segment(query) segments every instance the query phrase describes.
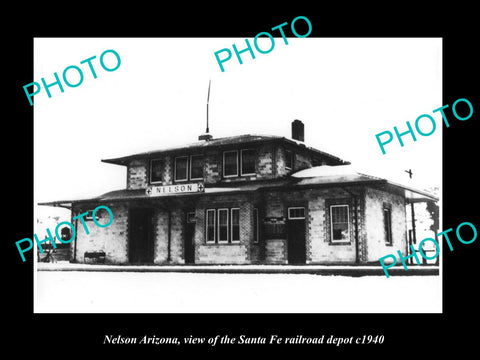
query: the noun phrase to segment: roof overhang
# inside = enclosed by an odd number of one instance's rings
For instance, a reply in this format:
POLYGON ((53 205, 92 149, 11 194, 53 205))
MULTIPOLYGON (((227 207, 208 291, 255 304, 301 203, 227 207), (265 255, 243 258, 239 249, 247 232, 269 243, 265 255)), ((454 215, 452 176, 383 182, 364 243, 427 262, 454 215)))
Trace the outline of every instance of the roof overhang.
POLYGON ((406 201, 410 203, 414 203, 430 201, 436 202, 440 200, 438 197, 426 191, 412 188, 407 186, 389 181, 387 181, 388 184, 403 190, 406 201))
POLYGON ((106 159, 101 159, 102 162, 107 163, 126 166, 133 160, 140 159, 151 159, 157 156, 192 151, 201 151, 204 149, 226 148, 234 146, 248 146, 260 143, 284 143, 294 147, 300 151, 313 153, 344 165, 350 164, 351 163, 333 155, 314 148, 305 146, 304 144, 284 137, 276 136, 261 136, 245 135, 245 139, 241 140, 242 136, 236 137, 232 137, 232 141, 228 141, 230 138, 213 139, 209 141, 204 141, 195 143, 181 147, 176 147, 134 154, 121 157, 106 159), (239 141, 234 141, 235 138, 239 141))

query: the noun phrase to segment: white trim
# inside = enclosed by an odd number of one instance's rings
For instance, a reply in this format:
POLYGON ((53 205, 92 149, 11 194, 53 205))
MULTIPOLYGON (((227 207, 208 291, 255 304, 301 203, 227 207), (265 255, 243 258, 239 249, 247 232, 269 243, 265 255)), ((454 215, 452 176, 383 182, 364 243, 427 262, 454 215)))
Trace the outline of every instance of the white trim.
POLYGON ((223 172, 222 174, 224 178, 235 177, 239 176, 239 167, 238 150, 230 150, 228 151, 223 151, 223 172), (236 154, 236 174, 232 175, 225 175, 225 154, 228 153, 232 153, 235 152, 236 154))
POLYGON ((188 172, 189 168, 188 163, 189 158, 186 154, 186 156, 180 156, 174 157, 174 175, 173 173, 174 180, 175 182, 179 182, 188 181, 188 172), (186 173, 186 177, 183 179, 177 179, 176 176, 176 163, 178 158, 186 158, 187 160, 186 173))
MULTIPOLYGON (((153 161, 157 161, 164 162, 164 160, 159 158, 160 159, 150 159, 150 174, 149 181, 150 179, 150 184, 155 184, 162 183, 162 180, 156 181, 152 181, 152 167, 153 169, 152 163, 153 161)), ((163 171, 162 169, 162 173, 163 175, 163 171)))
POLYGON ((256 150, 252 148, 247 148, 249 149, 241 149, 240 152, 240 176, 247 176, 256 175, 256 174, 255 170, 253 173, 243 173, 242 169, 243 167, 243 152, 246 151, 254 151, 255 153, 254 167, 256 168, 256 150))
POLYGON ((232 243, 236 243, 240 242, 240 208, 231 208, 230 211, 230 242, 232 243), (238 224, 239 234, 239 238, 238 240, 234 240, 233 237, 233 210, 238 210, 238 224))
POLYGON ((305 207, 288 207, 287 211, 287 215, 289 220, 301 219, 305 219, 305 207), (303 209, 304 211, 304 216, 302 217, 291 217, 290 214, 290 210, 292 210, 293 209, 303 209))
POLYGON ((221 208, 217 209, 217 215, 218 219, 217 224, 217 235, 218 233, 217 239, 217 243, 220 244, 224 244, 229 242, 229 209, 227 208, 221 208), (220 237, 220 212, 222 211, 226 211, 227 215, 226 218, 227 222, 226 227, 227 225, 227 239, 225 240, 221 240, 220 237))
POLYGON ((216 210, 214 209, 206 209, 205 222, 205 242, 209 244, 215 243, 216 241, 216 210), (209 240, 208 237, 208 227, 209 229, 208 222, 208 214, 209 212, 213 212, 214 215, 213 216, 214 221, 213 224, 213 231, 214 231, 213 235, 213 240, 209 240))
MULTIPOLYGON (((194 155, 190 155, 189 164, 189 170, 190 180, 203 180, 204 178, 204 174, 203 176, 199 178, 195 178, 191 177, 192 173, 192 166, 193 160, 192 162, 192 157, 204 157, 204 155, 200 155, 196 154, 194 155)), ((204 169, 202 169, 202 173, 204 173, 204 169)))
POLYGON ((351 241, 350 227, 349 210, 349 205, 347 204, 342 204, 338 205, 330 205, 330 236, 331 234, 330 242, 335 243, 350 243, 351 241), (333 235, 333 223, 332 208, 334 207, 347 207, 347 226, 348 240, 334 240, 333 235))
POLYGON ((255 229, 253 226, 254 235, 253 242, 257 244, 258 242, 259 244, 259 213, 258 208, 255 207, 253 210, 254 223, 253 224, 255 223, 255 218, 256 220, 257 228, 255 233, 255 229))

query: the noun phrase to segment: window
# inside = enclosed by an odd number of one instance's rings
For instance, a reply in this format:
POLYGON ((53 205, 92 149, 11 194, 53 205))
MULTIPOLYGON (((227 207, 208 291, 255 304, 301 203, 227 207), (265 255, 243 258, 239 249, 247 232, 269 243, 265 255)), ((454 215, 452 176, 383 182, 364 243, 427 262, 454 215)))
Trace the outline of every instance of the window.
POLYGON ((253 211, 253 241, 254 243, 258 243, 259 241, 259 224, 258 219, 259 221, 258 212, 258 208, 254 208, 253 211))
POLYGON ((215 241, 215 210, 213 209, 208 209, 206 212, 206 242, 209 243, 214 243, 215 241))
POLYGON ((330 208, 331 238, 331 242, 350 242, 349 223, 349 205, 331 205, 330 208))
POLYGON ((288 219, 305 219, 305 208, 303 207, 292 207, 288 208, 288 219))
POLYGON ((223 173, 224 177, 227 177, 238 176, 238 151, 234 150, 235 151, 227 151, 223 153, 223 173))
POLYGON ((241 150, 241 175, 254 175, 255 173, 256 152, 255 149, 244 149, 246 150, 241 150))
POLYGON ((206 209, 206 243, 216 243, 220 244, 237 243, 240 241, 240 208, 222 208, 218 209, 206 209))
POLYGON ((292 151, 288 150, 285 150, 285 168, 288 170, 292 170, 294 165, 294 157, 292 151))
POLYGON ((392 245, 392 238, 391 217, 391 206, 387 205, 384 205, 383 209, 384 221, 384 225, 385 241, 386 245, 392 245))
POLYGON ((231 211, 231 241, 234 242, 240 241, 240 228, 239 224, 240 216, 240 209, 238 208, 232 208, 231 211))
POLYGON ((223 243, 228 242, 228 209, 218 209, 218 241, 219 243, 223 243))
POLYGON ((161 182, 162 180, 162 172, 163 164, 162 160, 151 160, 150 165, 150 182, 153 183, 161 182))
POLYGON ((219 209, 218 212, 218 242, 228 242, 228 209, 219 209))
POLYGON ((256 174, 255 170, 256 164, 256 149, 242 149, 241 151, 237 150, 225 151, 223 154, 223 177, 230 177, 254 175, 256 174))
POLYGON ((188 166, 188 157, 186 156, 182 156, 180 157, 176 157, 175 160, 175 181, 186 181, 188 176, 187 172, 188 166))
POLYGON ((193 180, 203 180, 203 165, 204 167, 203 155, 194 155, 190 156, 190 179, 193 180))

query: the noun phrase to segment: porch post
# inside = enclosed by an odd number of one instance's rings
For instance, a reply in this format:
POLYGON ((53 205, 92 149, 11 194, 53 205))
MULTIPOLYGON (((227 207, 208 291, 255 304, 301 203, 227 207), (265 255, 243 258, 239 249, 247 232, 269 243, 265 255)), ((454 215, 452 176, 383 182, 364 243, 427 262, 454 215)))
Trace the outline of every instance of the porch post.
MULTIPOLYGON (((413 244, 416 244, 416 234, 415 217, 414 202, 411 202, 411 212, 412 230, 412 236, 413 244)), ((410 254, 411 247, 409 245, 407 248, 407 254, 411 255, 410 254)), ((410 258, 409 260, 411 265, 413 262, 413 260, 410 258)))

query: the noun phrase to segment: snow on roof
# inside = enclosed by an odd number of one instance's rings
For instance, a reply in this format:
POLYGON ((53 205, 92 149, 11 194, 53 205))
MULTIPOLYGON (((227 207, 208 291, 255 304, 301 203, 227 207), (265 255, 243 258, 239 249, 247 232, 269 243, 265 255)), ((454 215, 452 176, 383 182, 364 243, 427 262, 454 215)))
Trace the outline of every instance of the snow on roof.
POLYGON ((429 191, 425 190, 420 190, 413 187, 402 182, 396 181, 368 174, 363 171, 359 171, 352 165, 339 165, 335 166, 323 165, 301 170, 291 175, 294 178, 298 179, 297 185, 331 184, 336 183, 352 183, 378 181, 387 183, 394 186, 399 187, 405 190, 406 197, 410 199, 426 197, 430 199, 438 200, 436 196, 429 191), (419 197, 418 195, 422 195, 424 197, 419 197))
POLYGON ((358 173, 356 169, 353 165, 339 165, 337 166, 324 165, 320 166, 317 166, 305 169, 292 174, 291 176, 297 178, 307 178, 314 177, 331 176, 346 175, 350 175, 358 173))

